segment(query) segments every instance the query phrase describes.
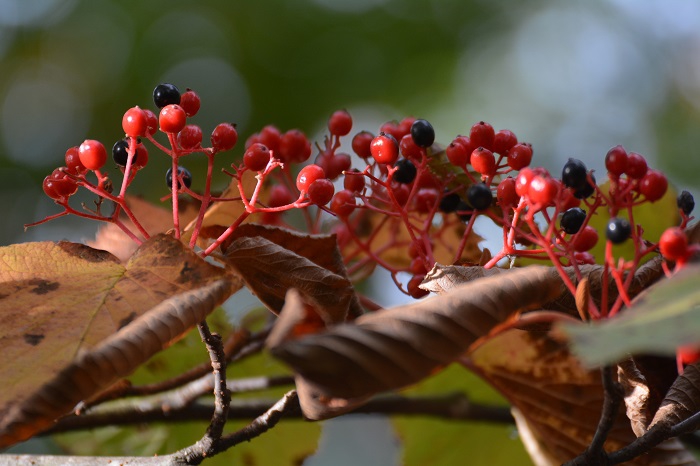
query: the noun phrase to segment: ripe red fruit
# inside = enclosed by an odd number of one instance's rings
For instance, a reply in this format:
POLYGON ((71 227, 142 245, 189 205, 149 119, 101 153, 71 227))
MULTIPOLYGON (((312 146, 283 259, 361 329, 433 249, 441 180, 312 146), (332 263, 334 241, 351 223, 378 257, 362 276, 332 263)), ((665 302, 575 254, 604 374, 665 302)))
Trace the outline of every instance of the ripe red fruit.
POLYGON ((470 151, 460 140, 456 139, 451 142, 445 150, 446 155, 451 164, 458 167, 465 168, 470 161, 472 151, 470 151))
POLYGON ((297 176, 296 182, 296 186, 299 191, 303 192, 307 191, 312 183, 317 180, 325 178, 325 173, 322 167, 318 165, 312 164, 303 167, 297 176))
POLYGON ((593 248, 598 241, 598 234, 596 230, 591 226, 587 225, 575 235, 572 245, 575 250, 579 252, 584 252, 589 250, 593 248))
POLYGON ((67 170, 71 173, 77 175, 84 174, 87 170, 80 161, 79 150, 77 146, 75 146, 68 149, 65 154, 65 159, 67 170))
POLYGON ((416 299, 421 298, 429 294, 429 291, 420 288, 419 286, 426 277, 423 275, 414 275, 409 281, 407 285, 407 290, 410 296, 416 299))
POLYGON ((350 169, 352 162, 350 155, 342 152, 338 152, 331 156, 326 157, 323 164, 318 164, 323 167, 328 179, 333 180, 337 178, 345 171, 350 169))
POLYGON ((307 194, 311 202, 317 205, 326 205, 332 200, 334 193, 334 185, 328 178, 318 178, 309 185, 307 194))
POLYGON ((143 111, 146 117, 147 125, 147 135, 151 135, 155 134, 158 129, 158 118, 153 111, 148 109, 144 109, 143 111))
POLYGON ((359 156, 363 159, 367 160, 371 155, 370 146, 374 138, 373 134, 367 131, 361 131, 354 136, 351 143, 353 151, 359 156))
POLYGON ((489 150, 493 149, 495 134, 494 128, 490 124, 483 121, 481 121, 472 126, 469 136, 470 140, 478 147, 480 146, 489 150))
POLYGON ((59 168, 56 168, 52 173, 52 174, 45 178, 43 185, 44 192, 50 197, 54 199, 66 198, 74 194, 78 188, 77 184, 70 178, 59 168))
POLYGON ((80 161, 84 167, 90 170, 98 170, 103 167, 107 159, 107 152, 103 144, 96 140, 86 140, 79 146, 79 157, 80 161))
POLYGON ((626 150, 621 145, 617 145, 608 151, 605 158, 605 164, 606 168, 611 175, 618 177, 625 173, 627 169, 628 157, 626 150))
POLYGON ((145 136, 146 132, 148 129, 148 119, 146 114, 139 106, 135 106, 126 111, 122 120, 122 126, 126 136, 135 138, 145 136))
POLYGON ((510 167, 515 170, 520 170, 530 165, 532 159, 533 153, 531 145, 527 143, 521 143, 513 146, 507 153, 507 160, 510 167))
POLYGON ((528 196, 531 203, 538 204, 545 206, 553 205, 558 191, 558 184, 554 179, 536 174, 530 181, 528 189, 528 196))
POLYGON ((212 146, 216 152, 231 150, 236 144, 238 137, 237 131, 234 125, 229 123, 221 123, 216 126, 212 133, 210 138, 212 146))
POLYGON ((649 169, 639 183, 639 192, 645 196, 650 202, 654 202, 662 198, 666 192, 668 187, 668 181, 664 174, 657 170, 649 169))
POLYGON ((400 141, 403 136, 410 133, 410 126, 407 128, 403 128, 397 121, 393 120, 394 121, 388 121, 381 125, 380 129, 380 133, 385 133, 386 135, 390 135, 394 137, 396 141, 400 141))
POLYGON ((518 143, 517 136, 511 131, 506 129, 498 131, 495 135, 493 145, 493 152, 497 153, 501 155, 507 155, 508 151, 518 143))
POLYGON ((372 156, 376 162, 382 164, 393 165, 396 161, 398 159, 399 151, 397 140, 390 135, 383 132, 380 132, 378 136, 373 139, 370 146, 370 151, 372 156))
POLYGON ((148 151, 146 147, 145 147, 143 143, 138 143, 137 145, 135 157, 133 161, 133 167, 140 169, 146 166, 148 162, 149 158, 148 151))
POLYGON ((258 142, 259 142, 267 146, 273 153, 276 158, 279 151, 279 147, 281 139, 281 134, 279 129, 273 125, 267 125, 262 129, 258 135, 258 142))
POLYGON ((270 191, 268 202, 269 207, 279 207, 284 206, 290 204, 295 201, 292 194, 288 188, 283 185, 277 184, 272 187, 270 191))
POLYGON ((260 143, 255 143, 246 149, 243 158, 243 163, 249 170, 258 172, 264 170, 270 160, 270 150, 264 145, 260 143))
POLYGON ((659 241, 659 248, 662 255, 667 259, 673 261, 684 260, 689 256, 688 244, 688 240, 686 235, 682 229, 678 227, 672 227, 664 231, 659 241))
POLYGON ((413 137, 409 133, 408 135, 403 136, 399 144, 400 152, 404 157, 409 158, 417 159, 421 157, 421 149, 414 141, 413 137))
POLYGON ((44 178, 42 185, 43 190, 48 197, 55 200, 59 200, 61 197, 54 188, 54 183, 50 175, 44 178))
MULTIPOLYGON (((411 189, 407 185, 403 184, 395 184, 390 188, 395 199, 397 204, 402 207, 405 206, 408 201, 410 195, 411 189)), ((421 195, 421 191, 419 189, 417 197, 421 195)))
POLYGON ((191 117, 197 114, 199 110, 201 105, 201 101, 199 96, 191 89, 187 89, 187 91, 181 95, 180 105, 184 110, 187 116, 191 117))
POLYGON ((196 125, 186 125, 178 134, 178 142, 181 148, 186 149, 192 149, 201 145, 202 140, 203 136, 202 131, 200 127, 196 125))
POLYGON ((440 193, 436 189, 430 188, 422 188, 418 190, 415 196, 415 208, 417 212, 422 213, 427 213, 433 210, 438 202, 440 197, 440 193))
POLYGON ((362 192, 365 186, 365 179, 364 175, 360 174, 359 170, 353 169, 348 172, 347 170, 344 179, 344 188, 352 192, 362 192), (355 172, 357 174, 351 174, 355 172))
POLYGON ((528 194, 529 186, 532 179, 535 175, 535 173, 532 169, 528 168, 523 168, 518 174, 516 178, 515 186, 516 192, 520 197, 524 196, 528 194))
POLYGON ((296 128, 288 131, 281 136, 277 157, 284 162, 300 163, 306 161, 310 156, 312 151, 310 143, 304 133, 296 128))
POLYGON ((627 165, 625 173, 632 179, 641 179, 646 173, 648 169, 647 163, 644 157, 640 154, 633 152, 629 152, 627 158, 627 165))
POLYGON ((397 140, 401 140, 404 136, 411 133, 411 129, 413 124, 416 120, 416 118, 412 116, 409 116, 404 118, 398 123, 397 128, 397 134, 400 134, 401 136, 399 139, 397 136, 397 140))
POLYGON ((497 201, 501 208, 505 209, 516 206, 519 203, 520 197, 517 193, 515 187, 516 182, 515 178, 507 177, 500 182, 497 188, 497 201))
POLYGON ((339 110, 334 112, 331 116, 328 121, 328 128, 331 134, 337 136, 344 136, 350 133, 352 126, 352 119, 350 114, 345 110, 339 110))
POLYGON ((341 218, 347 218, 355 209, 357 205, 354 192, 346 189, 338 192, 334 195, 330 205, 331 211, 341 218))
POLYGON ((476 172, 477 172, 484 176, 494 176, 496 168, 496 163, 494 155, 490 150, 482 146, 480 146, 472 152, 470 159, 470 163, 476 172))
POLYGON ((178 133, 183 129, 186 124, 186 120, 187 118, 184 110, 178 104, 170 104, 161 109, 159 117, 159 122, 160 130, 166 133, 178 133))

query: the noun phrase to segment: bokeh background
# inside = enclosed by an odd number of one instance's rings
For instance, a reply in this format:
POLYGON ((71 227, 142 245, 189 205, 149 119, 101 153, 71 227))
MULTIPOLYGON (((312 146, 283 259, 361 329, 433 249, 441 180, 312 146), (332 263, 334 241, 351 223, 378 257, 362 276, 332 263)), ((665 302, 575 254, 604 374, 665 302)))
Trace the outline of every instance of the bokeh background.
MULTIPOLYGON (((412 115, 432 121, 439 141, 445 144, 481 119, 510 130, 535 147, 535 161, 557 174, 568 157, 578 157, 602 174, 605 151, 617 143, 645 155, 652 166, 665 171, 677 188, 700 192, 700 3, 684 0, 533 1, 463 0, 272 0, 262 2, 219 0, 186 1, 170 0, 0 0, 0 244, 47 239, 85 240, 97 227, 81 220, 63 219, 24 232, 22 225, 59 210, 42 194, 41 179, 62 163, 65 150, 87 138, 101 139, 108 147, 120 137, 122 112, 133 105, 152 107, 151 92, 156 83, 166 81, 197 90, 202 99, 202 110, 194 120, 208 133, 219 121, 236 122, 242 140, 268 123, 283 129, 298 128, 319 139, 329 113, 341 107, 352 111, 358 129, 376 131, 381 122, 412 115)), ((169 162, 151 151, 150 169, 138 178, 133 189, 154 200, 167 192, 162 178, 169 162)), ((363 464, 388 464, 399 461, 400 443, 390 434, 376 450, 386 456, 363 464)), ((232 161, 243 153, 240 147, 228 155, 232 161)), ((192 165, 196 183, 201 170, 192 165)))

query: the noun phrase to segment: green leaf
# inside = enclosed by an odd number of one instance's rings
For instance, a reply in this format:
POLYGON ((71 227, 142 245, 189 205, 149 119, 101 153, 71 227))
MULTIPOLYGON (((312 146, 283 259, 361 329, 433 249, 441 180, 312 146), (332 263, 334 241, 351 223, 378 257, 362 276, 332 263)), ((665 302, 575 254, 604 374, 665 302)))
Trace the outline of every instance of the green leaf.
POLYGON ((590 365, 600 365, 618 360, 630 353, 652 353, 673 355, 679 346, 700 342, 700 289, 698 282, 700 275, 700 266, 690 266, 671 278, 656 285, 638 300, 635 305, 618 317, 588 325, 565 325, 561 328, 571 339, 573 350, 584 363, 590 365))

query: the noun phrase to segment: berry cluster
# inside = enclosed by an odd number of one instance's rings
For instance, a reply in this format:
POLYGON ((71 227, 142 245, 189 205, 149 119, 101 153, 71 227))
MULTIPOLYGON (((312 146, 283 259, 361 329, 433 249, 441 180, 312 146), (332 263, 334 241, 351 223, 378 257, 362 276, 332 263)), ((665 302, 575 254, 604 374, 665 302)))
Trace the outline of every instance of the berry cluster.
POLYGON ((149 236, 128 207, 124 197, 132 180, 149 162, 145 141, 172 159, 166 178, 172 204, 174 234, 180 238, 178 197, 185 194, 201 202, 200 211, 192 230, 190 246, 203 245, 204 256, 214 253, 249 215, 260 214, 259 222, 292 227, 284 213, 294 210, 301 212, 308 233, 329 229, 336 234, 351 276, 361 279, 378 265, 389 270, 398 286, 414 298, 427 294, 418 286, 435 263, 477 263, 492 268, 506 258, 548 259, 557 267, 572 293, 576 287, 562 267, 569 266, 580 276, 580 266, 596 262, 589 251, 599 242, 599 233, 589 224, 592 216, 607 212, 605 266, 618 285, 619 299, 598 309, 591 301, 590 315, 595 319, 613 314, 630 302, 626 292, 633 272, 644 256, 659 251, 670 261, 683 266, 695 251, 683 233, 695 204, 691 194, 684 192, 677 198, 682 224, 664 233, 658 245, 644 240, 642 227, 635 223, 631 208, 643 203, 659 201, 667 191, 668 183, 662 172, 648 168, 645 158, 620 146, 610 149, 605 158, 609 188, 603 190, 582 161, 570 158, 557 178, 544 168, 531 166, 534 149, 508 129, 497 130, 483 120, 471 126, 467 135, 458 135, 444 149, 435 144, 435 131, 428 121, 411 117, 382 124, 376 135, 364 130, 351 135, 354 121, 345 109, 330 115, 323 144, 315 144, 316 158, 309 164, 313 149, 306 135, 296 128, 283 132, 271 124, 247 138, 241 160, 222 172, 230 176, 240 195, 228 198, 211 195, 215 155, 235 148, 239 136, 234 124, 221 123, 211 131, 209 146, 203 146, 203 129, 187 120, 197 114, 201 105, 198 95, 192 89, 182 93, 172 84, 158 84, 152 95, 159 114, 135 106, 126 111, 121 122, 125 136, 112 146, 112 159, 123 175, 121 189, 116 194, 108 176, 102 172, 108 153, 102 143, 90 139, 66 152, 65 165, 44 179, 44 192, 65 210, 38 223, 69 214, 116 224, 138 243, 149 236), (219 236, 198 242, 205 213, 213 203, 242 202, 244 209, 219 236), (478 249, 473 227, 479 216, 488 218, 503 229, 503 248, 493 256, 478 249), (209 164, 202 192, 192 192, 192 174, 180 164, 182 158, 196 152, 206 155, 209 164), (81 186, 99 196, 94 210, 75 210, 68 201, 81 186), (615 258, 613 246, 632 240, 636 255, 630 260, 615 258), (341 150, 347 136, 350 150, 365 163, 353 168, 353 156, 341 150), (105 199, 117 206, 110 215, 101 214, 100 207, 105 199), (120 219, 122 211, 133 222, 135 232, 120 219), (158 129, 167 139, 167 145, 155 140, 158 129), (410 275, 404 286, 401 279, 403 272, 410 275))

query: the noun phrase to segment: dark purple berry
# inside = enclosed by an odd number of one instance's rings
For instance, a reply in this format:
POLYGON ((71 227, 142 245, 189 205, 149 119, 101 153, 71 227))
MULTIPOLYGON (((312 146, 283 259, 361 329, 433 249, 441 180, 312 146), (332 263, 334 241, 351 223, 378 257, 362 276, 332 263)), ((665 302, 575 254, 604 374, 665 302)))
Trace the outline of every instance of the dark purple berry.
POLYGON ((678 195, 677 200, 677 204, 678 208, 682 210, 685 215, 689 215, 693 210, 695 206, 694 196, 689 192, 684 190, 678 195))
MULTIPOLYGON (((183 180, 186 187, 190 189, 192 181, 192 176, 190 172, 185 168, 181 166, 178 166, 178 172, 183 180)), ((172 167, 166 173, 166 183, 169 189, 172 187, 172 167)), ((182 187, 178 183, 178 188, 182 187)))
POLYGON ((394 165, 397 169, 393 175, 393 180, 399 183, 406 184, 411 183, 415 179, 417 174, 417 170, 414 164, 410 160, 406 159, 401 159, 394 165))
POLYGON ((606 230, 606 237, 614 244, 620 244, 626 241, 631 236, 631 226, 628 220, 624 218, 616 217, 609 220, 606 230))
POLYGON ((470 186, 467 192, 467 200, 474 209, 479 211, 487 209, 491 205, 493 198, 490 188, 484 183, 478 183, 470 186))
POLYGON ((564 212, 561 218, 560 223, 560 227, 568 234, 574 234, 578 232, 583 224, 587 216, 586 211, 580 208, 576 207, 568 209, 564 212))
POLYGON ((153 97, 154 103, 158 108, 162 108, 168 105, 173 104, 180 104, 181 95, 178 89, 175 85, 168 83, 164 83, 157 85, 153 92, 153 97))
POLYGON ((414 142, 417 146, 426 148, 433 145, 435 138, 435 132, 433 126, 426 120, 416 119, 411 126, 410 132, 414 142))
POLYGON ((457 193, 451 193, 443 196, 441 200, 440 199, 439 209, 441 212, 448 213, 454 212, 457 208, 461 200, 457 193))
POLYGON ((587 182, 587 169, 584 163, 577 159, 569 158, 568 162, 565 165, 562 172, 562 181, 565 186, 571 188, 575 191, 586 186, 587 182))

